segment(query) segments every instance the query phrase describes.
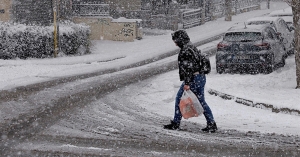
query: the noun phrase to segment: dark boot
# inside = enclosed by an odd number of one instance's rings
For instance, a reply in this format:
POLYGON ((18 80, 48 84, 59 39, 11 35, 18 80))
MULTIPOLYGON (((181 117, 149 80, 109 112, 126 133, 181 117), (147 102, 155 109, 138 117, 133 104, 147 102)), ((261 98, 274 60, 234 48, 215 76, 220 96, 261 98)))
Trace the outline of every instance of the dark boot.
POLYGON ((217 131, 215 130, 218 130, 216 123, 215 122, 213 123, 208 123, 206 127, 207 128, 200 129, 204 132, 209 132, 213 133, 217 131))
POLYGON ((176 123, 171 120, 171 122, 170 120, 171 124, 165 125, 164 124, 164 129, 175 130, 179 129, 180 123, 176 123))

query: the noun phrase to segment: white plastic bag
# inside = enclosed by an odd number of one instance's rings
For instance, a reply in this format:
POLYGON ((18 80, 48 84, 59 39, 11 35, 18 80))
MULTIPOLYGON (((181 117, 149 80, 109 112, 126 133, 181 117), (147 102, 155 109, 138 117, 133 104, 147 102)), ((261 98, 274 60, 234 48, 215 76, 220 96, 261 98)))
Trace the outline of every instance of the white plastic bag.
POLYGON ((197 117, 202 114, 203 114, 203 108, 199 101, 197 97, 193 92, 189 90, 185 90, 181 98, 179 106, 180 108, 181 113, 183 117, 183 118, 187 119, 193 117, 197 117))
POLYGON ((186 91, 191 98, 196 109, 199 115, 202 115, 204 111, 204 110, 196 95, 190 90, 188 90, 186 91))

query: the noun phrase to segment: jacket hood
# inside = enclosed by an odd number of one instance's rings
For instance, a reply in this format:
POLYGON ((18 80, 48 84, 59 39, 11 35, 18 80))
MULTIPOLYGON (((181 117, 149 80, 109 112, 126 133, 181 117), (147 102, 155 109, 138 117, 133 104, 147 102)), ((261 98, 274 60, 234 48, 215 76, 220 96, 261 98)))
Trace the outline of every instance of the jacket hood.
POLYGON ((171 34, 172 36, 172 40, 181 48, 186 44, 190 42, 190 39, 188 35, 185 30, 178 30, 176 31, 171 34))

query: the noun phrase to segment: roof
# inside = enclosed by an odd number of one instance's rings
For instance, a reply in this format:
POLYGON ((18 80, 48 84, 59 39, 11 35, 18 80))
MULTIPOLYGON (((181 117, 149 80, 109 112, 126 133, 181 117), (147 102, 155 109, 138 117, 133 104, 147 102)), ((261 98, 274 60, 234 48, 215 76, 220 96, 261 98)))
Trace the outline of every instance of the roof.
POLYGON ((276 10, 270 13, 269 16, 273 17, 276 16, 293 16, 292 9, 293 8, 289 7, 281 10, 276 10))

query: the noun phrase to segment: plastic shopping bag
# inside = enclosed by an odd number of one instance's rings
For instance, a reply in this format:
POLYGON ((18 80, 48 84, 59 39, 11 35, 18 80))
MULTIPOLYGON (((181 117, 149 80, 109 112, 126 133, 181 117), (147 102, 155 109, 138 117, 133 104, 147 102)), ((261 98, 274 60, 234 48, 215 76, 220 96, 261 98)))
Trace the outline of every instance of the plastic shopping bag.
POLYGON ((195 94, 191 91, 189 90, 185 90, 181 98, 179 106, 180 108, 181 113, 184 119, 187 119, 193 117, 197 117, 202 114, 203 114, 203 108, 195 94))
POLYGON ((195 107, 197 112, 199 116, 203 114, 204 110, 196 95, 190 90, 187 90, 187 92, 191 98, 193 102, 194 106, 195 107))

